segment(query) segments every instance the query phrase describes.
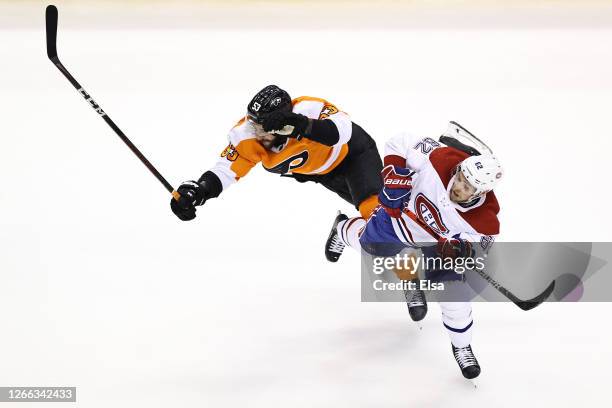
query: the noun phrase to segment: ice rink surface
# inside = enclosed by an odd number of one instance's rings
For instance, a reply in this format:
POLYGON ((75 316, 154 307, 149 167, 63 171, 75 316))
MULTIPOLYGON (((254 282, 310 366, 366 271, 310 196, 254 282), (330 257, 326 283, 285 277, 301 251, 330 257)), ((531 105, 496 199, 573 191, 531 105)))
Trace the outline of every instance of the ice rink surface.
MULTIPOLYGON (((527 313, 509 304, 476 304, 473 347, 483 369, 477 391, 459 375, 436 305, 432 305, 421 333, 411 321, 403 304, 360 303, 359 255, 347 252, 336 265, 324 261, 323 245, 336 210, 352 213, 351 207, 318 185, 296 183, 258 169, 200 209, 196 221, 182 224, 169 212, 169 196, 45 57, 43 3, 27 6, 18 20, 19 6, 0 3, 14 18, 0 28, 1 57, 0 70, 0 250, 0 386, 37 385, 78 386, 78 407, 518 407, 609 407, 612 401, 608 388, 612 362, 610 304, 547 304, 527 313)), ((386 139, 401 130, 436 137, 455 119, 488 143, 503 161, 506 173, 498 192, 503 241, 610 241, 610 108, 612 101, 612 31, 604 12, 592 13, 596 25, 527 23, 530 15, 496 26, 489 18, 482 28, 460 24, 470 11, 462 11, 444 27, 402 27, 397 17, 390 30, 381 26, 310 29, 303 20, 296 29, 216 23, 215 27, 156 28, 151 24, 109 28, 82 4, 60 6, 59 57, 92 96, 172 183, 195 178, 212 165, 226 144, 226 132, 242 115, 253 93, 272 82, 297 95, 323 96, 347 112, 383 146, 386 139)), ((129 12, 146 22, 151 10, 142 8, 129 12)), ((119 6, 111 15, 125 23, 119 6)))

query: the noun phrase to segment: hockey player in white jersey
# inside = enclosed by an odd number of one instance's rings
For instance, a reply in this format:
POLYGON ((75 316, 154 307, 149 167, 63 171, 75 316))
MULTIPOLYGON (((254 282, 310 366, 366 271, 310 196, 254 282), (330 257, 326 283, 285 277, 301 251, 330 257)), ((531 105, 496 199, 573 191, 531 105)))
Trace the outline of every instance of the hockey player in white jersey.
MULTIPOLYGON (((340 254, 346 245, 358 250, 362 249, 374 256, 391 257, 405 247, 420 248, 424 255, 446 258, 472 257, 477 246, 479 250, 487 251, 499 233, 499 222, 497 217, 499 206, 493 190, 502 176, 502 169, 497 159, 488 152, 482 154, 477 150, 459 143, 455 139, 441 138, 455 148, 430 138, 423 138, 404 133, 396 136, 386 143, 383 170, 384 186, 379 195, 379 206, 367 221, 362 218, 348 218, 342 214, 338 215, 326 244, 326 251, 334 251, 340 254)), ((471 303, 467 300, 460 302, 440 302, 443 323, 450 336, 453 354, 465 378, 472 379, 480 375, 480 367, 471 349, 472 327, 471 303)), ((408 307, 413 320, 421 320, 425 315, 427 308, 424 292, 417 290, 407 292, 408 307)), ((452 121, 446 135, 464 134, 473 135, 452 121)), ((439 280, 455 280, 455 285, 465 285, 460 274, 452 273, 439 280)))

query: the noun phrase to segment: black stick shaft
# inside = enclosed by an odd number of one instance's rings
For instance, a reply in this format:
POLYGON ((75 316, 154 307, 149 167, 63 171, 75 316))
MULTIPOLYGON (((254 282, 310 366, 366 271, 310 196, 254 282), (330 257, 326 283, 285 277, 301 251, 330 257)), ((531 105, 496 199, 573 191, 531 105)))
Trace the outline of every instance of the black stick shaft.
MULTIPOLYGON (((474 268, 474 270, 487 282, 521 309, 526 311, 534 308, 546 300, 550 295, 554 289, 555 285, 555 281, 552 281, 544 291, 533 299, 525 300, 520 299, 490 276, 483 270, 474 268)), ((425 223, 419 219, 417 215, 406 209, 404 209, 404 213, 417 223, 435 239, 440 240, 440 235, 425 223)))
POLYGON ((46 10, 47 55, 52 62, 93 108, 129 148, 147 168, 177 200, 179 196, 172 186, 129 139, 104 111, 83 88, 64 66, 60 61, 57 52, 57 48, 56 44, 57 38, 58 12, 55 6, 49 5, 46 10))

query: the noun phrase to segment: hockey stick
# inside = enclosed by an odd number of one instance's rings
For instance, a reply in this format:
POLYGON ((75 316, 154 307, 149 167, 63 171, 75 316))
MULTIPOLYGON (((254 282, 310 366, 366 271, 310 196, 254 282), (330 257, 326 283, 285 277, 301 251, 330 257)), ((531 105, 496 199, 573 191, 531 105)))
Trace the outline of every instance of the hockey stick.
POLYGON ((57 49, 57 44, 58 10, 53 4, 46 7, 46 37, 47 53, 48 57, 52 62, 102 118, 138 158, 147 168, 163 185, 167 191, 171 193, 175 200, 179 199, 180 195, 172 186, 148 160, 104 111, 83 88, 63 65, 58 58, 57 49))
POLYGON ((492 149, 484 142, 462 126, 456 122, 450 120, 449 124, 449 128, 440 136, 439 140, 443 143, 456 148, 465 152, 472 156, 476 155, 480 155, 484 153, 493 154, 492 149))
MULTIPOLYGON (((516 305, 523 310, 526 311, 533 309, 545 301, 550 295, 554 289, 555 285, 554 279, 543 292, 534 298, 527 300, 523 300, 519 298, 487 274, 484 270, 475 268, 474 270, 485 280, 492 286, 516 305)), ((432 236, 436 240, 440 240, 440 235, 436 232, 428 225, 418 218, 417 215, 405 208, 402 212, 417 223, 432 236)))

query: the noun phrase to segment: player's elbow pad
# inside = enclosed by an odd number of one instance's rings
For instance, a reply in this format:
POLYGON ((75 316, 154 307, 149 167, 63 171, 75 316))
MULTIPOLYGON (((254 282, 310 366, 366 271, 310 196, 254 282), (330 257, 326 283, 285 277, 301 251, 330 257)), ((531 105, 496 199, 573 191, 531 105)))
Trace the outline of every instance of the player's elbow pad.
POLYGON ((338 143, 339 139, 339 133, 337 128, 333 121, 329 120, 312 120, 312 129, 311 133, 308 137, 309 139, 328 146, 333 146, 338 143))

